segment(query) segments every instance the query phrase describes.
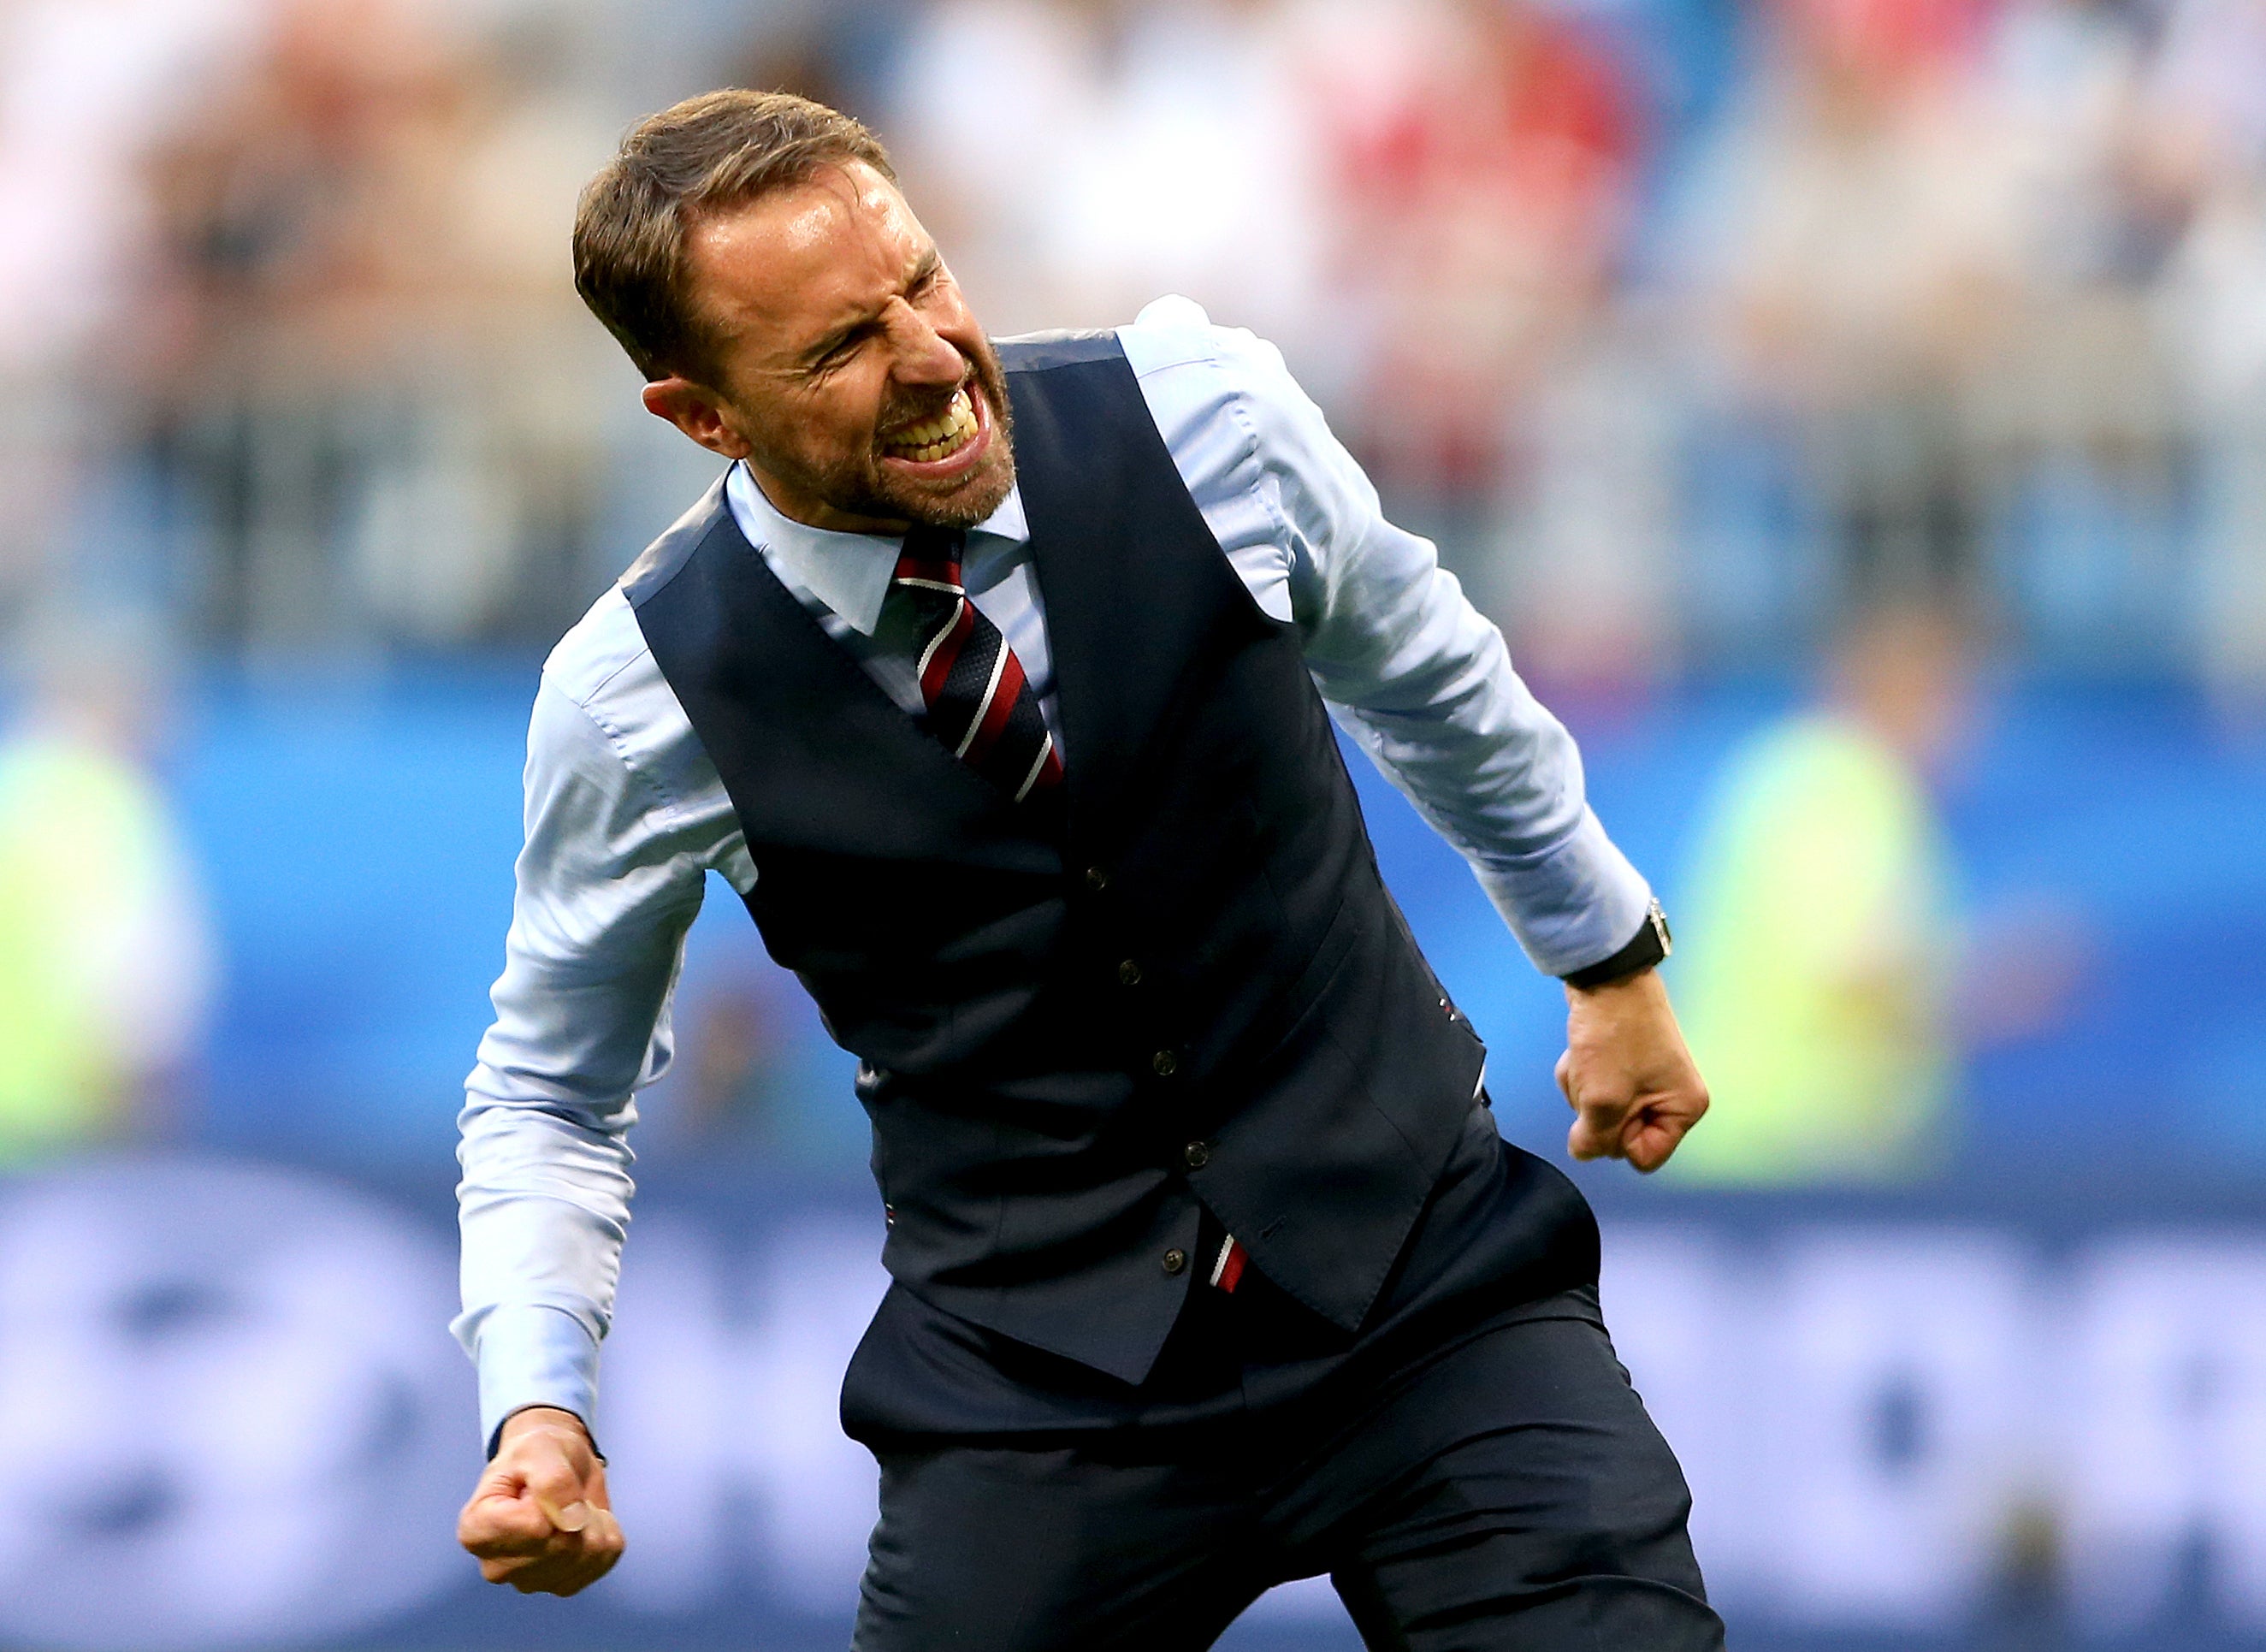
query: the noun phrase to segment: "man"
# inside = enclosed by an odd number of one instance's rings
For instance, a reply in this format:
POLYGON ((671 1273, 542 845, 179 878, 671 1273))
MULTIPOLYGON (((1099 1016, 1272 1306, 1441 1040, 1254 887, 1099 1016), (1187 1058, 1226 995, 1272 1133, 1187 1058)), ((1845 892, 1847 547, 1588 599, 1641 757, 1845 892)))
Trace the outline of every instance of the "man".
POLYGON ((1116 333, 990 344, 862 127, 798 98, 725 91, 648 119, 584 194, 575 234, 578 286, 646 375, 645 405, 732 464, 553 653, 534 710, 516 916, 464 1121, 464 1341, 478 1363, 492 1457, 459 1529, 491 1581, 568 1594, 602 1575, 622 1549, 588 1424, 626 1210, 632 1093, 667 1062, 665 1003, 707 869, 727 878, 859 1064, 893 1283, 844 1379, 844 1423, 881 1461, 882 1503, 855 1632, 859 1648, 1200 1648, 1273 1583, 1328 1571, 1372 1647, 1719 1648, 1685 1534, 1682 1478, 1614 1361, 1597 1312, 1595 1224, 1570 1184, 1493 1129, 1477 1040, 1425 965, 1378 876, 1318 685, 1436 826, 1463 848, 1532 956, 1568 981, 1571 1151, 1660 1165, 1706 1103, 1656 976, 1665 925, 1583 800, 1578 758, 1424 542, 1399 531, 1271 349, 1168 300, 1116 333))

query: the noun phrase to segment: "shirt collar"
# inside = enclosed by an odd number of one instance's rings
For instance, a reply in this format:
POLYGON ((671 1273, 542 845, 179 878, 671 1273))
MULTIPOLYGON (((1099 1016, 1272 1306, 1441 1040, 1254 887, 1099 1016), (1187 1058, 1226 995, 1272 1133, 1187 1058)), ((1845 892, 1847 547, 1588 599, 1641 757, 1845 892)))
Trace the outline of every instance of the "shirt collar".
MULTIPOLYGON (((735 462, 727 475, 726 497, 738 528, 784 578, 802 588, 862 634, 871 636, 877 626, 901 546, 900 537, 824 530, 791 520, 772 507, 744 463, 735 462)), ((1017 486, 988 519, 969 532, 971 541, 981 536, 1018 545, 1027 541, 1029 530, 1017 486)))

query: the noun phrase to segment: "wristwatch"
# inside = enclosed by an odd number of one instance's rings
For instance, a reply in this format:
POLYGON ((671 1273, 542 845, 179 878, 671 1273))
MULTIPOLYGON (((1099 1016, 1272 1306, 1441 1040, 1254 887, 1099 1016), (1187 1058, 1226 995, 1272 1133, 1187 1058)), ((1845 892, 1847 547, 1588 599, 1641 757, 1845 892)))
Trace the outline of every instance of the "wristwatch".
POLYGON ((1629 943, 1605 960, 1561 977, 1568 986, 1589 990, 1612 983, 1661 962, 1672 952, 1672 938, 1662 905, 1656 898, 1649 903, 1642 925, 1629 943))

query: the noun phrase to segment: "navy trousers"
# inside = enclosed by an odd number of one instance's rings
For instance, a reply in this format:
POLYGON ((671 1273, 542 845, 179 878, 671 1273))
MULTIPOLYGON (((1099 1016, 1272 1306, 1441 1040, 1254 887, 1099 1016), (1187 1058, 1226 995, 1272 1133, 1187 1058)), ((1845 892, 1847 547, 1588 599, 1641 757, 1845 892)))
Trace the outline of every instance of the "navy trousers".
POLYGON ((1274 1583, 1327 1573, 1376 1652, 1720 1652, 1723 1641, 1685 1531, 1690 1499, 1678 1466, 1612 1353, 1595 1295, 1595 1230, 1578 1195, 1549 1167, 1501 1144, 1483 1113, 1375 1325, 1348 1342, 1255 1273, 1232 1296, 1197 1285, 1151 1378, 1118 1394, 1066 1363, 993 1339, 901 1299, 886 1307, 852 1371, 844 1409, 881 1465, 881 1510, 861 1592, 855 1652, 1196 1652, 1274 1583), (1546 1247, 1585 1277, 1535 1293, 1536 1272, 1506 1272, 1489 1247, 1557 1199, 1566 1241, 1546 1247), (997 1385, 1017 1396, 1011 1409, 987 1409, 984 1389, 997 1385), (908 1393, 939 1395, 932 1417, 908 1393))

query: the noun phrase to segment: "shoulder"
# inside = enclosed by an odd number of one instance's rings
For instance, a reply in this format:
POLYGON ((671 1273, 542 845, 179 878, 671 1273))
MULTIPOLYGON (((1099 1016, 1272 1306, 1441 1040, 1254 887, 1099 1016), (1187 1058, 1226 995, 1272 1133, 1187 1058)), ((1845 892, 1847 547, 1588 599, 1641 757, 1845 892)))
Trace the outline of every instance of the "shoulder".
POLYGON ((1168 295, 1147 303, 1131 323, 1108 331, 1035 333, 994 341, 1004 368, 1012 373, 1033 373, 1121 358, 1127 362, 1153 407, 1161 398, 1178 404, 1194 401, 1214 406, 1230 399, 1305 400, 1276 346, 1247 330, 1215 325, 1200 304, 1185 296, 1168 295))
POLYGON ((530 727, 527 783, 531 811, 538 796, 598 799, 611 824, 603 830, 625 842, 662 844, 689 865, 718 865, 742 888, 749 880, 736 822, 720 778, 647 642, 635 603, 632 581, 684 545, 684 530, 710 515, 721 493, 719 487, 659 540, 622 580, 604 592, 557 644, 545 663, 530 727))
MULTIPOLYGON (((1278 347, 1248 330, 1215 325, 1199 305, 1186 297, 1166 296, 1149 304, 1118 334, 1151 414, 1193 495, 1210 517, 1217 508, 1264 513, 1276 538, 1330 539, 1374 512, 1374 492, 1332 431, 1321 409, 1296 379, 1278 347)), ((1215 532, 1259 532, 1256 522, 1246 529, 1214 522, 1215 532)))
POLYGON ((543 682, 566 701, 587 711, 634 692, 639 679, 659 673, 624 585, 618 582, 600 596, 552 649, 543 668, 543 682))
POLYGON ((722 475, 691 508, 656 539, 557 643, 543 667, 544 685, 609 730, 664 725, 671 733, 686 720, 654 657, 639 615, 640 607, 670 582, 698 547, 730 517, 722 475))
POLYGON ((700 546, 715 533, 727 529, 732 517, 727 491, 730 470, 728 466, 693 504, 640 555, 618 583, 632 608, 640 607, 670 583, 700 546))
POLYGON ((1036 333, 995 341, 1001 362, 1011 374, 1032 374, 1122 359, 1130 369, 1167 444, 1199 438, 1210 424, 1224 421, 1237 428, 1246 447, 1280 434, 1285 419, 1319 418, 1319 413, 1292 376, 1278 347, 1247 330, 1215 325, 1195 300, 1168 295, 1146 304, 1133 322, 1110 331, 1036 333))
POLYGON ((1289 395, 1305 400, 1278 347, 1248 330, 1214 324, 1202 306, 1186 296, 1168 295, 1146 304, 1133 322, 1116 330, 1116 339, 1145 391, 1160 382, 1182 381, 1202 385, 1215 394, 1266 401, 1289 395))
POLYGON ((1158 427, 1179 459, 1193 460, 1204 471, 1242 468, 1246 481, 1262 472, 1294 488, 1327 485, 1341 452, 1319 407, 1295 378, 1278 347, 1248 330, 1216 325, 1195 301, 1173 295, 1153 301, 1117 333, 1158 427))
POLYGON ((592 775, 603 770, 654 805, 672 812, 691 807, 718 788, 714 771, 647 644, 624 587, 616 585, 601 596, 559 643, 545 663, 530 732, 530 764, 543 767, 545 760, 592 775))

